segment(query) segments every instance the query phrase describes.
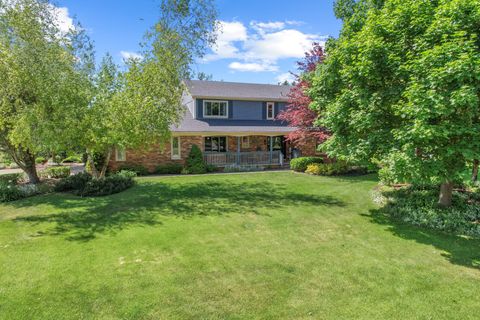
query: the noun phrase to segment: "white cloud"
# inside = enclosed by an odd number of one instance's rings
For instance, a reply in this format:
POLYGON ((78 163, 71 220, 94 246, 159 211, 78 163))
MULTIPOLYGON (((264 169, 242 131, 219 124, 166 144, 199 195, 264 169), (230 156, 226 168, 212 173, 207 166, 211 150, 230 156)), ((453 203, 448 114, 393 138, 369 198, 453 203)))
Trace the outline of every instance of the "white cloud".
POLYGON ((228 58, 234 58, 238 57, 239 53, 238 49, 235 45, 236 41, 237 42, 247 41, 247 28, 240 22, 230 22, 220 21, 219 31, 217 35, 217 40, 215 45, 212 49, 213 53, 205 56, 204 61, 210 61, 228 58))
POLYGON ((229 64, 229 68, 236 71, 249 72, 263 72, 267 71, 270 72, 274 71, 278 71, 278 66, 267 63, 249 63, 233 62, 229 64))
POLYGON ((204 57, 203 61, 206 62, 224 59, 235 59, 236 61, 229 63, 229 69, 236 71, 248 71, 252 72, 269 71, 276 71, 280 68, 277 66, 278 60, 292 58, 299 59, 304 57, 305 52, 311 48, 313 42, 318 42, 323 43, 323 37, 315 34, 304 33, 294 27, 304 23, 299 21, 288 20, 286 21, 273 21, 263 22, 253 21, 249 23, 248 28, 241 22, 236 21, 230 22, 224 21, 220 21, 220 30, 217 36, 217 44, 212 48, 212 52, 204 57))
POLYGON ((142 60, 143 58, 143 56, 135 52, 123 51, 121 51, 120 54, 124 60, 134 59, 138 60, 142 60))
POLYGON ((60 31, 62 33, 67 33, 71 30, 75 30, 75 25, 74 27, 73 19, 69 16, 69 12, 67 7, 56 7, 52 5, 50 5, 52 13, 55 18, 55 23, 57 27, 60 31))
POLYGON ((289 72, 285 73, 283 73, 279 75, 276 77, 276 81, 279 83, 283 83, 284 81, 288 81, 290 83, 294 82, 296 80, 294 75, 293 75, 289 72))

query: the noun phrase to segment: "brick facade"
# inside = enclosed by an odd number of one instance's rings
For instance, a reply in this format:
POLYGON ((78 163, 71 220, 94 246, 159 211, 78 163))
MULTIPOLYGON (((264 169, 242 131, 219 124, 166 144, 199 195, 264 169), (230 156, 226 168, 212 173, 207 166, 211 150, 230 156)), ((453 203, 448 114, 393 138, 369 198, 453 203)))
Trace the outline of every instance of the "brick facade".
MULTIPOLYGON (((204 151, 204 136, 180 136, 180 159, 172 159, 171 154, 171 146, 170 142, 166 143, 162 146, 158 145, 145 149, 127 149, 125 153, 126 157, 125 161, 117 161, 115 152, 112 156, 109 167, 113 171, 117 170, 123 166, 140 165, 144 166, 152 173, 158 165, 175 163, 184 164, 185 160, 194 144, 200 147, 201 150, 204 151)), ((241 144, 240 152, 269 151, 267 136, 249 136, 249 143, 248 147, 241 144)), ((316 144, 315 140, 310 140, 306 143, 297 147, 300 151, 302 156, 322 156, 316 150, 316 144)), ((230 152, 237 152, 237 137, 227 137, 227 150, 230 152)), ((287 141, 287 157, 289 157, 292 146, 287 141)))

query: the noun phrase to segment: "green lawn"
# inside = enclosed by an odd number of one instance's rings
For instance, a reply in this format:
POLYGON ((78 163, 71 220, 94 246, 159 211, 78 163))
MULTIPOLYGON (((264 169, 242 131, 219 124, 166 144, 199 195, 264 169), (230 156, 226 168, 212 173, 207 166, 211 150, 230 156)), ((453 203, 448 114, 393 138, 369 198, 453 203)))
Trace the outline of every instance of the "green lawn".
POLYGON ((328 178, 283 172, 246 174, 140 178, 137 187, 109 197, 84 199, 69 195, 57 194, 36 197, 0 206, 0 319, 363 319, 478 319, 480 308, 480 241, 459 238, 395 223, 384 217, 371 201, 371 190, 376 184, 375 177, 328 178))

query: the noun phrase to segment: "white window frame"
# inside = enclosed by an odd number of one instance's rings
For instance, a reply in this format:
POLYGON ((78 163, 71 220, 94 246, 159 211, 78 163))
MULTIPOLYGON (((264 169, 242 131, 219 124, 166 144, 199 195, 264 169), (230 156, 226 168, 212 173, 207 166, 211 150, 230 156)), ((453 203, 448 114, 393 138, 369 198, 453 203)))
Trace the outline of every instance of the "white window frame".
POLYGON ((242 136, 241 139, 241 147, 244 148, 249 148, 250 146, 250 141, 249 136, 242 136), (246 143, 244 140, 246 137, 246 143))
POLYGON ((172 137, 171 138, 171 159, 173 160, 177 160, 181 159, 181 141, 180 137, 176 136, 172 137), (178 139, 178 154, 174 154, 174 149, 173 145, 174 139, 178 139))
POLYGON ((117 162, 125 162, 126 160, 126 153, 125 148, 117 147, 115 149, 115 158, 117 162))
POLYGON ((225 119, 229 117, 229 108, 228 101, 216 100, 203 100, 203 118, 216 118, 225 119), (206 115, 206 104, 207 102, 214 103, 225 103, 226 107, 226 115, 224 116, 206 115))
POLYGON ((267 102, 266 105, 266 119, 269 120, 274 120, 275 118, 275 103, 273 102, 267 102), (269 110, 270 106, 272 109, 272 117, 269 117, 269 110))
POLYGON ((228 147, 229 143, 229 138, 228 136, 203 136, 203 148, 204 152, 225 153, 223 152, 218 152, 210 151, 206 151, 205 142, 205 138, 222 138, 224 137, 225 139, 225 152, 227 152, 229 151, 228 147))

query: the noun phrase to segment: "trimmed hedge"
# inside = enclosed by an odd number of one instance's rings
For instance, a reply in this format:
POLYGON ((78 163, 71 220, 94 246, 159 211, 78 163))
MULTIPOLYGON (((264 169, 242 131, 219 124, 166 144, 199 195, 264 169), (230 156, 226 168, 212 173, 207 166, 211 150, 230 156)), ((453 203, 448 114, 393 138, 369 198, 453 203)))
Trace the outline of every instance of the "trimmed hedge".
POLYGON ((157 166, 154 172, 157 174, 179 174, 182 172, 183 166, 180 164, 167 164, 165 165, 161 165, 157 166))
POLYGON ((35 159, 35 163, 38 164, 43 164, 47 162, 47 159, 44 157, 40 157, 42 156, 38 157, 35 159))
POLYGON ((316 163, 324 163, 323 158, 319 157, 298 157, 300 158, 295 158, 290 161, 290 168, 295 171, 298 172, 303 172, 307 169, 308 165, 316 163))
POLYGON ((132 171, 123 170, 115 174, 111 175, 107 177, 99 179, 93 178, 89 173, 80 173, 61 180, 55 185, 55 191, 60 192, 67 192, 69 191, 81 196, 103 196, 118 193, 129 188, 134 185, 135 182, 133 178, 137 175, 132 171))
POLYGON ((4 174, 0 175, 0 184, 9 185, 16 185, 23 177, 23 173, 12 173, 8 174, 4 174))
POLYGON ((50 167, 46 169, 39 172, 39 176, 43 178, 51 178, 55 179, 66 178, 70 176, 71 172, 71 168, 67 166, 58 166, 56 167, 50 167))
POLYGON ((70 156, 62 160, 62 163, 78 163, 82 162, 82 161, 81 157, 77 156, 70 156))
POLYGON ((147 168, 141 165, 127 164, 120 166, 118 171, 122 171, 126 170, 127 171, 131 171, 135 172, 138 176, 145 176, 150 174, 150 173, 147 168))
POLYGON ((82 172, 68 177, 60 180, 55 186, 54 190, 58 192, 64 192, 78 190, 82 190, 84 189, 86 184, 91 180, 92 180, 92 176, 86 172, 82 172))
POLYGON ((317 163, 309 164, 306 169, 305 173, 316 175, 326 175, 324 176, 339 175, 344 174, 349 172, 349 167, 346 163, 341 161, 337 161, 337 162, 325 164, 326 163, 317 163))
POLYGON ((4 182, 0 182, 0 203, 2 202, 6 202, 18 200, 24 198, 25 196, 24 194, 17 185, 8 184, 4 182))

